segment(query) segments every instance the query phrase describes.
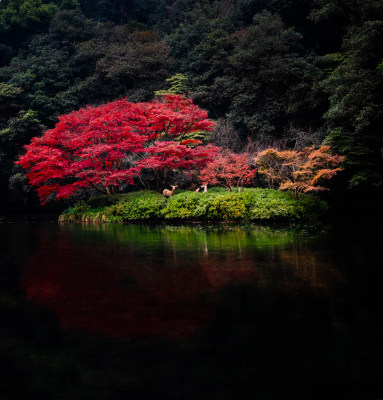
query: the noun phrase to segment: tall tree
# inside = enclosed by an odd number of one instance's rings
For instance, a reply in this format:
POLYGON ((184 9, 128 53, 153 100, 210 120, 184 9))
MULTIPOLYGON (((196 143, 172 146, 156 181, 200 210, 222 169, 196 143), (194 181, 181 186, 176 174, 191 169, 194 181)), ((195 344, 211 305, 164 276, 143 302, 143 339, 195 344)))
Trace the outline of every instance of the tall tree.
MULTIPOLYGON (((131 103, 126 100, 121 100, 98 107, 82 109, 61 117, 55 128, 46 132, 43 136, 34 138, 30 145, 26 146, 27 151, 17 163, 28 171, 27 176, 31 185, 37 188, 40 199, 44 204, 53 194, 58 199, 69 198, 82 188, 90 188, 109 194, 114 192, 123 184, 132 184, 134 176, 139 174, 141 168, 150 168, 166 177, 166 171, 173 169, 189 169, 198 164, 204 165, 211 157, 214 150, 212 146, 192 148, 170 139, 182 136, 194 131, 211 130, 214 125, 207 117, 207 113, 196 106, 189 100, 179 96, 167 95, 160 102, 146 103, 131 103)), ((165 184, 164 180, 156 181, 160 184, 165 184)))

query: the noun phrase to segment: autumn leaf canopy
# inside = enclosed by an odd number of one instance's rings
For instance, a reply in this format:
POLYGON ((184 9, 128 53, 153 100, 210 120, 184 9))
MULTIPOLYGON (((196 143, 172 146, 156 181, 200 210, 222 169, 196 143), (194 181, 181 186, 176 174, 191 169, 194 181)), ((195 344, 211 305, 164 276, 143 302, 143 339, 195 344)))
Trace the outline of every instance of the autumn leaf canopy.
POLYGON ((194 132, 211 131, 215 124, 208 119, 207 112, 201 109, 190 100, 178 95, 166 95, 160 100, 143 103, 133 103, 123 99, 96 107, 87 107, 60 117, 54 129, 46 131, 42 137, 35 137, 26 147, 26 152, 17 163, 28 171, 27 176, 31 185, 37 188, 38 194, 43 204, 54 193, 57 199, 69 198, 82 188, 91 188, 107 194, 115 192, 123 184, 133 184, 134 178, 144 168, 176 168, 191 169, 197 162, 203 166, 219 150, 213 146, 200 146, 198 141, 188 139, 188 135, 194 132))

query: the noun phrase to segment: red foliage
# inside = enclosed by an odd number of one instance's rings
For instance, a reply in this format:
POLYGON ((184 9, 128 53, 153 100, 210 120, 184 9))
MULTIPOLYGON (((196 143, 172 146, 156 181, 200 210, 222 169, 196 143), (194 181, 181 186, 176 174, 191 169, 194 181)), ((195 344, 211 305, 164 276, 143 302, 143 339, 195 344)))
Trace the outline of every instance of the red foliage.
POLYGON ((200 177, 201 182, 208 183, 214 186, 223 186, 231 190, 231 188, 235 186, 240 187, 247 185, 255 178, 257 171, 251 168, 246 154, 241 154, 229 153, 225 155, 221 154, 216 157, 213 162, 209 163, 201 172, 200 177))
POLYGON ((187 139, 182 141, 179 143, 183 145, 194 146, 200 144, 201 144, 203 143, 199 140, 195 139, 187 139))
POLYGON ((199 146, 195 148, 191 148, 179 143, 172 141, 166 141, 162 142, 158 142, 149 149, 150 155, 138 163, 138 168, 153 169, 160 187, 163 186, 168 172, 174 169, 190 170, 196 167, 203 167, 213 160, 219 151, 218 147, 211 145, 203 146, 199 146))
MULTIPOLYGON (((215 124, 207 118, 207 113, 193 104, 191 100, 177 95, 165 95, 161 100, 148 103, 131 103, 124 99, 96 107, 89 107, 60 117, 59 122, 54 129, 49 130, 41 137, 32 139, 31 144, 26 147, 27 153, 21 157, 17 163, 29 171, 27 176, 31 185, 37 187, 40 199, 44 203, 51 194, 56 194, 57 199, 68 198, 81 188, 93 188, 109 194, 115 191, 122 183, 133 184, 133 178, 143 168, 163 169, 168 168, 181 168, 190 169, 192 164, 201 163, 211 158, 213 148, 197 147, 193 149, 172 140, 176 138, 181 141, 188 133, 211 130, 215 124)), ((193 141, 193 145, 199 144, 193 141)))

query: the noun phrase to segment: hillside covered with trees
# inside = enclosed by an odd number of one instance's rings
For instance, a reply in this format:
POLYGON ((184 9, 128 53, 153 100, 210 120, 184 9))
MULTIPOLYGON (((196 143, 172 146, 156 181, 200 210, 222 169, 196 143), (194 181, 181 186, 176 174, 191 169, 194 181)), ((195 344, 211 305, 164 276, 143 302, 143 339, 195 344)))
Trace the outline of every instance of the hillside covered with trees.
MULTIPOLYGON (((233 158, 237 154, 247 154, 253 161, 269 148, 283 153, 284 163, 292 162, 292 151, 302 155, 308 147, 328 146, 343 162, 342 172, 331 183, 336 194, 360 193, 365 198, 381 192, 383 182, 383 2, 351 0, 109 0, 0 0, 0 200, 2 208, 38 204, 37 194, 28 185, 25 170, 16 162, 25 152, 24 146, 58 124, 58 117, 88 106, 96 107, 125 98, 134 103, 152 102, 157 94, 183 94, 205 111, 216 124, 213 131, 199 134, 197 129, 189 139, 223 148, 233 158)), ((259 184, 270 187, 264 174, 259 184)), ((301 161, 297 168, 304 171, 303 156, 299 156, 301 161)), ((197 151, 190 145, 188 152, 197 151)))

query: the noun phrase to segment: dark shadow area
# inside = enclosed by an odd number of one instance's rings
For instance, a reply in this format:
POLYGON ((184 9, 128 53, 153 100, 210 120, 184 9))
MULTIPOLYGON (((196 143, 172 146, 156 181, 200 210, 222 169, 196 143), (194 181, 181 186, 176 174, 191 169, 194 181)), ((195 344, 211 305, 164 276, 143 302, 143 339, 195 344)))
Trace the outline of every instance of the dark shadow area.
POLYGON ((54 224, 5 224, 0 227, 2 254, 0 280, 1 327, 2 399, 150 399, 154 398, 181 399, 320 399, 327 398, 374 399, 382 396, 381 379, 383 370, 381 269, 379 265, 379 239, 369 231, 332 228, 320 234, 264 228, 233 232, 209 231, 198 228, 131 226, 71 226, 59 227, 54 224))

